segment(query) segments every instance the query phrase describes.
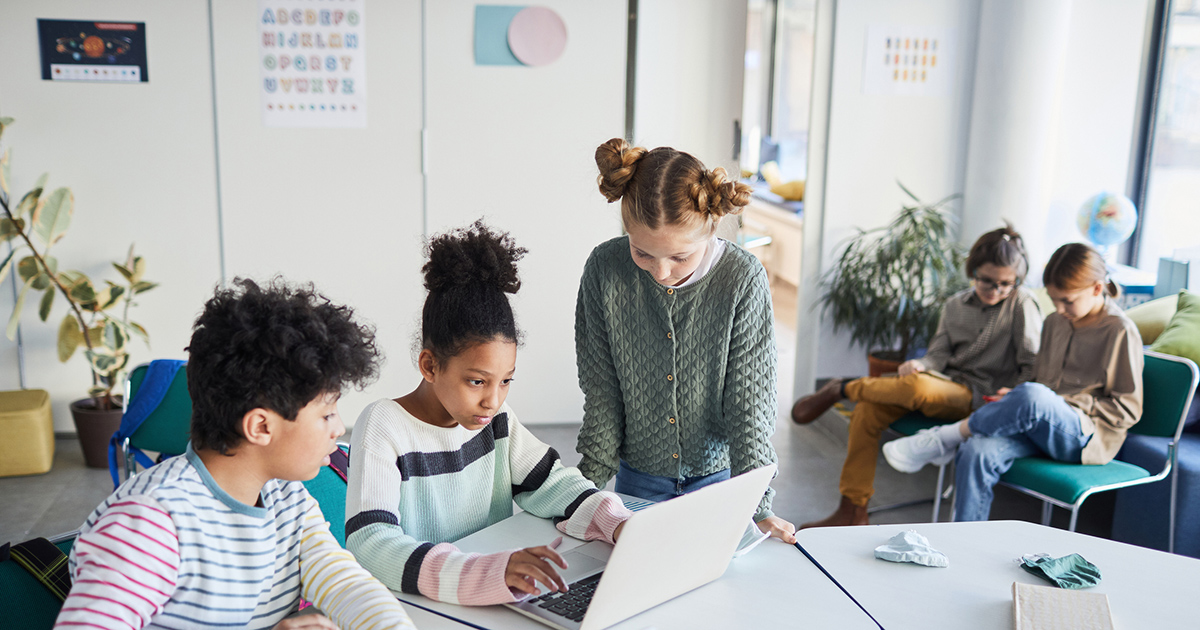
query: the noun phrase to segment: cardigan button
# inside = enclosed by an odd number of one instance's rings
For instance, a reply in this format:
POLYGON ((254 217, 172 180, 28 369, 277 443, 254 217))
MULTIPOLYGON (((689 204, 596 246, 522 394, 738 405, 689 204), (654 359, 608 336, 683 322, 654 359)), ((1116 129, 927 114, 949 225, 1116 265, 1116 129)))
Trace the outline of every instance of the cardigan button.
POLYGON ((667 376, 667 380, 669 381, 673 381, 673 375, 669 374, 667 376))
POLYGON ((672 457, 675 459, 677 459, 679 458, 679 454, 677 453, 673 453, 672 457))
POLYGON ((672 288, 668 288, 667 290, 667 294, 669 295, 673 295, 674 291, 672 288))
POLYGON ((672 339, 672 333, 670 332, 667 333, 667 338, 670 339, 672 339))
POLYGON ((669 419, 669 423, 674 424, 676 423, 676 419, 674 417, 670 417, 669 419))

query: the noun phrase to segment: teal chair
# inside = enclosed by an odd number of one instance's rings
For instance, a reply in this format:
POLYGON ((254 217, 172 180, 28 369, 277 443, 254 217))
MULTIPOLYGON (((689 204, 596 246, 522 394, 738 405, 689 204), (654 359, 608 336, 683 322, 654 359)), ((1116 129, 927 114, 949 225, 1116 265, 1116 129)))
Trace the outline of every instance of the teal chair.
POLYGON ((1000 483, 1043 501, 1042 524, 1049 526, 1053 505, 1071 510, 1068 530, 1075 531, 1079 509, 1085 500, 1095 493, 1158 482, 1170 476, 1172 485, 1168 515, 1162 515, 1169 518, 1168 550, 1173 552, 1175 522, 1178 446, 1185 419, 1200 377, 1195 363, 1188 359, 1146 350, 1143 374, 1143 412, 1140 421, 1129 429, 1129 433, 1171 439, 1162 469, 1155 473, 1126 462, 1116 460, 1104 465, 1078 465, 1061 462, 1042 457, 1029 457, 1016 460, 1011 469, 1001 477, 1000 483))
POLYGON ((304 482, 305 487, 317 502, 330 526, 330 531, 341 546, 345 549, 345 509, 350 445, 339 442, 337 445, 339 450, 331 455, 331 464, 323 467, 314 479, 304 482))
MULTIPOLYGON (((187 387, 186 367, 178 370, 162 401, 137 429, 123 441, 122 448, 125 458, 126 479, 136 474, 138 466, 133 453, 134 448, 158 453, 164 456, 182 455, 190 438, 190 425, 192 406, 187 387)), ((146 376, 148 363, 134 368, 126 382, 125 400, 127 405, 137 392, 146 376)))
MULTIPOLYGON (((0 591, 9 603, 6 607, 1 625, 24 630, 48 630, 53 627, 63 602, 27 570, 11 559, 0 562, 0 591)), ((48 539, 64 554, 69 554, 78 533, 78 531, 48 539)))

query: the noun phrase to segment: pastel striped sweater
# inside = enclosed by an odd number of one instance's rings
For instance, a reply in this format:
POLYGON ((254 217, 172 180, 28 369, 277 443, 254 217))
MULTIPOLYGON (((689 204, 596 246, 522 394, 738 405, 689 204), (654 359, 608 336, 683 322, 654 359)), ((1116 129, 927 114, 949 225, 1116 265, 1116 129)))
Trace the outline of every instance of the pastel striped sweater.
POLYGON ((531 434, 505 404, 488 425, 473 432, 462 427, 441 428, 419 420, 394 401, 385 399, 371 404, 362 412, 353 430, 346 512, 347 547, 369 571, 395 592, 423 595, 435 600, 464 605, 485 605, 516 601, 504 579, 512 549, 484 555, 462 552, 450 543, 513 515, 513 502, 536 516, 556 519, 558 529, 578 539, 612 541, 615 527, 632 515, 615 494, 599 491, 574 468, 563 467, 556 452, 531 434))
POLYGON ((317 504, 301 483, 272 480, 263 487, 260 507, 245 505, 221 490, 189 445, 185 456, 172 459, 126 481, 88 517, 71 552, 69 566, 74 582, 54 627, 129 628, 185 628, 208 627, 271 628, 297 608, 301 597, 311 601, 341 628, 414 628, 400 603, 336 543, 317 504))

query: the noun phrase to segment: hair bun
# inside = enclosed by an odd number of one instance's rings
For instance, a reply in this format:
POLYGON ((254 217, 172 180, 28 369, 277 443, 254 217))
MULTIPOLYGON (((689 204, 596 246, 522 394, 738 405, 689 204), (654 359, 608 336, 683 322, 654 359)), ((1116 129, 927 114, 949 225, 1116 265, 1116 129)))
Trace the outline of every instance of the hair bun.
POLYGON ((595 160, 600 172, 597 180, 600 191, 610 203, 618 200, 623 196, 636 171, 639 160, 646 154, 647 150, 641 147, 632 147, 624 139, 614 138, 597 147, 595 154, 595 160))
POLYGON ((725 169, 720 166, 712 170, 702 173, 699 180, 691 185, 690 193, 698 211, 717 219, 729 214, 736 214, 749 203, 752 188, 746 184, 729 180, 725 169))
POLYGON ((425 288, 431 292, 443 292, 455 287, 476 284, 490 285, 508 293, 516 293, 520 287, 516 264, 527 252, 526 248, 518 247, 508 233, 494 231, 487 227, 481 219, 466 228, 455 229, 431 238, 425 249, 428 260, 422 268, 425 288))

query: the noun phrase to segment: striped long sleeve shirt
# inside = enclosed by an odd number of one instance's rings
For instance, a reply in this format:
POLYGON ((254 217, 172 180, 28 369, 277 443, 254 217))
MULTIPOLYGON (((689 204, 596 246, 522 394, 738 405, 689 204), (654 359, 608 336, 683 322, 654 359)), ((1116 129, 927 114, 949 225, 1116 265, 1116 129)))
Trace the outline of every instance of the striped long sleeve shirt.
POLYGON ((558 529, 578 539, 612 541, 615 527, 632 515, 615 494, 599 491, 574 468, 563 467, 556 452, 531 434, 505 404, 486 427, 473 431, 460 426, 438 427, 415 418, 394 401, 384 399, 371 404, 361 414, 353 431, 346 511, 347 545, 364 567, 395 592, 423 595, 435 600, 464 605, 485 605, 516 601, 504 580, 511 549, 489 554, 464 553, 450 543, 513 515, 513 502, 536 516, 556 519, 558 529))
POLYGON ((297 609, 301 596, 310 601, 342 628, 414 628, 406 613, 391 593, 372 577, 333 538, 318 505, 300 482, 270 481, 262 488, 260 506, 249 506, 234 499, 218 486, 189 445, 187 452, 125 482, 88 517, 70 555, 71 590, 58 617, 55 628, 152 629, 212 627, 271 628, 297 609))

